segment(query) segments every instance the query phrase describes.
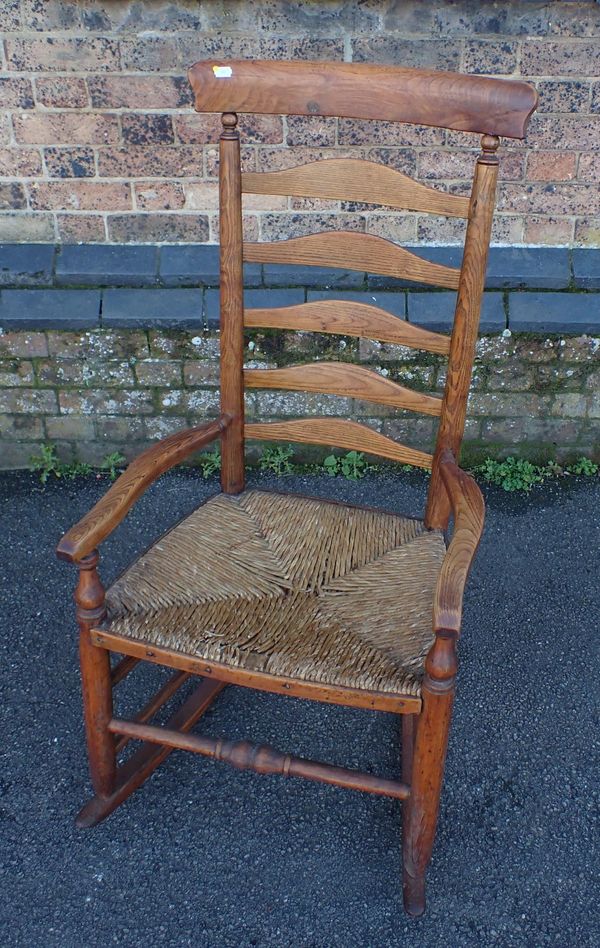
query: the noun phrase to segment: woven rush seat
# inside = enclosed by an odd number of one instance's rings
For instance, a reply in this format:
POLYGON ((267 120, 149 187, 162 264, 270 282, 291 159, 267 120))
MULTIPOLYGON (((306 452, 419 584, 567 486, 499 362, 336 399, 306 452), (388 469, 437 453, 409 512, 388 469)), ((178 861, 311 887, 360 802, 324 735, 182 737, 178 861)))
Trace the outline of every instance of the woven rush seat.
POLYGON ((339 686, 419 696, 425 656, 432 643, 432 607, 434 588, 446 549, 442 531, 428 531, 420 521, 381 512, 292 495, 248 491, 238 495, 220 495, 204 504, 158 541, 117 580, 107 593, 107 626, 111 632, 191 656, 274 675, 339 686))

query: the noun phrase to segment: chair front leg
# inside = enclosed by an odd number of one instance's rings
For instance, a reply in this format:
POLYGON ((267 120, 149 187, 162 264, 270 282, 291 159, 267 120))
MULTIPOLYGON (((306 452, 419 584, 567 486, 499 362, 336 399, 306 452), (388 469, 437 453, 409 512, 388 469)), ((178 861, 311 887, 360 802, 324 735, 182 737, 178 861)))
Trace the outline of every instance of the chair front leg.
POLYGON ((411 915, 418 916, 425 911, 425 873, 431 857, 435 835, 455 686, 456 664, 456 634, 442 631, 437 633, 435 642, 426 660, 426 672, 422 689, 423 707, 417 722, 412 768, 410 797, 405 808, 403 832, 403 889, 405 910, 411 915))
POLYGON ((115 739, 108 729, 108 725, 113 715, 110 652, 92 644, 90 629, 105 617, 105 592, 96 570, 99 559, 98 551, 94 551, 79 562, 79 580, 74 598, 77 606, 76 614, 80 632, 80 656, 85 723, 91 779, 96 795, 108 797, 115 789, 116 765, 115 739))

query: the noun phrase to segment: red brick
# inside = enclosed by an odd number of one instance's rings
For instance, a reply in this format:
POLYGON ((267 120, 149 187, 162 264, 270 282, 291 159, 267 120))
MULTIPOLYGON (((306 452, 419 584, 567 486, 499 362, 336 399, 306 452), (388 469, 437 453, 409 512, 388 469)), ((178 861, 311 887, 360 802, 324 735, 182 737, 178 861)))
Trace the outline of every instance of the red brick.
POLYGON ((600 222, 597 215, 595 217, 578 219, 575 223, 575 241, 580 244, 594 246, 600 245, 600 222))
MULTIPOLYGON (((177 38, 178 42, 179 62, 184 67, 197 60, 204 59, 249 59, 284 60, 289 58, 289 45, 286 37, 277 36, 257 35, 255 23, 247 33, 228 34, 222 31, 212 34, 205 31, 190 33, 180 33, 177 38)), ((239 24, 239 6, 237 19, 239 24)), ((239 30, 239 26, 236 22, 236 29, 239 30)))
POLYGON ((27 198, 24 187, 21 183, 0 183, 0 210, 15 210, 27 208, 27 198))
POLYGON ((135 182, 134 189, 137 208, 141 210, 171 210, 183 208, 186 202, 183 185, 175 182, 135 182))
POLYGON ((261 240, 273 240, 304 235, 325 230, 348 230, 360 232, 365 232, 365 221, 364 216, 343 213, 329 214, 307 213, 303 214, 285 213, 266 213, 261 216, 261 240))
POLYGON ((581 154, 579 158, 578 175, 579 180, 592 183, 597 183, 599 178, 598 152, 589 154, 581 154))
POLYGON ((0 176, 5 177, 35 177, 42 174, 42 163, 40 154, 37 150, 20 148, 2 148, 0 151, 0 176))
POLYGON ((554 112, 565 113, 588 112, 590 103, 591 87, 589 82, 578 80, 550 80, 537 82, 539 96, 538 113, 554 112))
POLYGON ((484 74, 509 75, 515 72, 517 61, 517 43, 505 40, 495 40, 491 41, 478 39, 465 42, 462 68, 469 73, 484 74))
POLYGON ((314 147, 329 146, 335 146, 336 140, 337 119, 331 117, 311 116, 287 116, 287 132, 286 141, 289 146, 299 146, 306 145, 314 147))
MULTIPOLYGON (((205 146, 204 153, 205 176, 209 178, 214 178, 218 177, 219 150, 217 145, 205 146)), ((257 170, 256 163, 257 149, 253 146, 241 146, 240 154, 241 156, 241 168, 243 172, 253 171, 257 170)))
POLYGON ((0 102, 3 108, 11 108, 30 109, 34 107, 33 92, 31 80, 23 77, 16 78, 0 77, 0 102))
POLYGON ((0 10, 0 28, 3 32, 18 31, 21 26, 21 13, 19 0, 3 0, 3 4, 0 10))
POLYGON ((175 140, 171 115, 152 114, 135 114, 124 114, 121 121, 122 125, 122 133, 124 142, 135 145, 160 144, 174 144, 175 140))
POLYGON ((77 28, 80 24, 79 11, 76 5, 72 3, 65 3, 60 0, 21 0, 21 7, 22 29, 44 31, 77 28))
POLYGON ((461 53, 461 42, 452 40, 427 37, 406 39, 393 35, 385 35, 355 38, 352 39, 353 61, 375 63, 392 64, 410 67, 449 70, 459 69, 461 53))
POLYGON ((592 42, 574 41, 555 42, 544 40, 523 40, 521 55, 521 73, 525 76, 546 76, 575 75, 580 76, 593 75, 598 53, 597 43, 592 42))
POLYGON ((444 134, 441 130, 427 127, 405 125, 398 123, 379 122, 350 119, 340 119, 338 125, 338 142, 342 145, 355 145, 410 146, 417 145, 423 147, 429 147, 442 144, 444 134))
POLYGON ((97 108, 117 108, 149 109, 192 107, 192 90, 185 76, 152 76, 114 75, 116 76, 89 77, 88 84, 92 107, 97 108))
POLYGON ((21 71, 44 72, 102 72, 119 70, 118 45, 116 40, 97 37, 70 37, 53 35, 45 38, 7 38, 6 43, 7 61, 10 68, 21 71))
POLYGON ((0 412, 6 413, 27 414, 32 413, 37 415, 42 414, 56 414, 57 408, 57 398, 55 392, 46 390, 26 389, 5 389, 0 391, 0 412))
POLYGON ((95 156, 92 148, 82 146, 73 148, 69 147, 52 147, 44 150, 44 158, 47 171, 49 177, 68 178, 95 177, 95 156))
MULTIPOLYGON (((243 239, 250 242, 259 240, 259 230, 258 219, 256 215, 248 214, 244 214, 242 218, 242 225, 243 239)), ((209 243, 219 243, 219 218, 218 214, 213 214, 209 216, 209 243)))
POLYGON ((147 72, 163 71, 168 72, 177 68, 180 64, 180 50, 175 37, 155 36, 149 36, 131 40, 120 40, 121 68, 128 71, 147 72))
POLYGON ((120 147, 112 149, 101 149, 98 153, 98 169, 100 177, 146 177, 196 177, 202 173, 202 151, 195 146, 172 146, 154 145, 146 147, 133 145, 126 147, 120 147))
POLYGON ((600 116, 594 115, 551 116, 547 115, 534 115, 528 133, 527 141, 535 144, 538 149, 555 149, 561 151, 596 151, 600 140, 600 116))
POLYGON ((398 243, 415 242, 417 234, 417 216, 412 214, 390 213, 381 214, 369 213, 366 219, 366 232, 391 240, 398 243))
MULTIPOLYGON (((475 169, 476 155, 471 151, 455 151, 434 149, 421 151, 418 158, 418 178, 431 179, 462 180, 471 183, 475 169)), ((510 152, 500 156, 499 173, 500 179, 514 181, 522 179, 524 174, 525 154, 514 152, 510 152)))
POLYGON ((27 385, 33 385, 35 381, 33 368, 33 364, 29 361, 9 360, 0 360, 0 387, 15 387, 27 385))
POLYGON ((48 356, 48 345, 45 335, 41 332, 9 332, 0 333, 0 357, 15 357, 19 358, 23 357, 30 358, 48 356))
POLYGON ((47 333, 48 350, 50 355, 60 359, 88 358, 95 357, 100 359, 109 357, 129 359, 136 358, 145 358, 148 354, 148 342, 145 334, 141 332, 129 332, 125 333, 98 330, 81 333, 64 331, 51 331, 47 333))
POLYGON ((36 77, 35 84, 37 102, 47 108, 53 109, 74 108, 86 108, 88 104, 88 95, 85 80, 77 77, 52 76, 48 77, 36 77))
POLYGON ((105 114, 65 112, 59 113, 25 113, 13 115, 13 122, 16 140, 23 143, 56 144, 72 145, 77 144, 106 144, 117 142, 119 137, 118 119, 115 115, 105 114))
POLYGON ((91 215, 79 213, 56 214, 59 241, 63 243, 101 243, 106 241, 106 230, 104 217, 100 214, 91 215))
POLYGON ((527 159, 527 179, 533 181, 569 181, 575 177, 577 155, 571 152, 531 152, 527 159))
POLYGON ((597 186, 574 183, 515 185, 510 184, 500 185, 496 207, 501 211, 518 212, 525 215, 532 213, 555 215, 592 213, 600 211, 600 191, 597 186))
POLYGON ((295 60, 322 61, 343 61, 344 57, 344 41, 340 38, 325 38, 313 36, 306 36, 296 39, 291 39, 289 51, 290 59, 295 60))
POLYGON ((115 242, 149 243, 160 242, 195 242, 202 243, 207 241, 209 236, 208 218, 200 214, 188 215, 166 214, 146 214, 109 215, 107 221, 109 240, 115 242))
POLYGON ((532 215, 526 215, 524 222, 524 239, 526 243, 547 245, 568 244, 573 240, 574 223, 573 219, 548 216, 544 217, 532 215))
POLYGON ((149 414, 153 411, 151 393, 138 390, 111 390, 91 389, 80 393, 72 391, 59 391, 59 403, 61 413, 66 414, 91 415, 97 414, 110 415, 126 415, 149 414))
POLYGON ((31 242, 53 242, 55 238, 53 215, 40 212, 27 213, 19 212, 7 212, 0 215, 0 242, 10 243, 31 242))
MULTIPOLYGON (((189 115, 181 115, 174 118, 175 131, 179 140, 183 143, 205 144, 217 142, 222 130, 220 116, 215 114, 198 114, 194 113, 189 115)), ((283 143, 283 127, 281 117, 268 115, 242 115, 239 124, 241 141, 245 144, 265 143, 270 144, 283 143)))
POLYGON ((68 182, 56 181, 31 185, 30 190, 31 205, 34 209, 67 210, 95 210, 99 211, 122 210, 132 209, 131 186, 126 184, 73 180, 68 182))

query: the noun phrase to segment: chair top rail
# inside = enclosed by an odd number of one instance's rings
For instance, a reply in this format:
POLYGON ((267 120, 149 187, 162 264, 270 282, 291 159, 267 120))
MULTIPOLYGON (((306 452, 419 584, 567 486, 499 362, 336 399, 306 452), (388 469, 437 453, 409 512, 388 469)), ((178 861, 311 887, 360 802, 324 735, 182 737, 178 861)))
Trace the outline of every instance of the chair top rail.
POLYGON ((202 112, 244 112, 270 114, 326 115, 362 119, 410 123, 522 139, 525 135, 529 119, 537 104, 537 92, 530 84, 521 81, 373 64, 239 60, 212 60, 195 63, 187 73, 194 92, 196 110, 202 112))
POLYGON ((467 219, 469 214, 469 197, 448 194, 418 182, 397 170, 378 163, 362 159, 343 158, 318 161, 291 168, 273 172, 246 173, 242 175, 242 191, 246 193, 275 194, 361 202, 392 207, 407 210, 467 219))
POLYGON ((348 300, 333 300, 318 300, 286 307, 262 308, 249 308, 244 310, 244 326, 251 328, 267 328, 295 330, 357 336, 402 345, 447 356, 450 349, 450 337, 412 324, 372 304, 348 300))

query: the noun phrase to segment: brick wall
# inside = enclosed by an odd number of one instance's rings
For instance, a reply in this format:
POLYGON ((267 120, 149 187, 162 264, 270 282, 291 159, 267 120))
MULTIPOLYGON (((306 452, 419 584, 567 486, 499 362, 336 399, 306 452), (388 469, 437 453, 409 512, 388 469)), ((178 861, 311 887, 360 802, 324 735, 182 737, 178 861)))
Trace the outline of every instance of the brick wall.
MULTIPOLYGON (((600 197, 597 166, 600 137, 600 4, 593 2, 504 2, 389 0, 299 2, 279 0, 216 0, 167 2, 128 0, 2 0, 0 7, 0 177, 0 241, 75 242, 210 242, 216 239, 216 123, 213 117, 193 114, 184 69, 196 59, 230 57, 330 59, 404 64, 528 78, 540 88, 540 108, 525 144, 508 144, 504 156, 494 241, 503 244, 600 245, 600 197)), ((243 120, 245 168, 278 169, 290 163, 289 145, 299 146, 302 159, 349 154, 384 160, 425 181, 463 192, 469 177, 476 136, 433 130, 383 129, 351 120, 264 117, 243 120)), ((253 238, 274 239, 322 226, 345 226, 414 243, 454 243, 461 235, 462 223, 393 212, 341 209, 337 203, 254 196, 247 201, 246 233, 253 238)))
MULTIPOLYGON (((95 464, 117 449, 131 458, 150 442, 218 413, 218 276, 216 247, 78 246, 20 245, 0 247, 0 285, 0 468, 25 467, 44 441, 55 442, 64 460, 81 459, 95 464)), ((469 458, 507 454, 567 460, 583 455, 600 458, 600 254, 591 249, 495 248, 491 250, 466 434, 469 458)), ((245 270, 246 304, 284 306, 320 298, 349 298, 381 306, 395 316, 440 332, 450 331, 456 294, 412 285, 400 280, 350 271, 251 264, 245 270)), ((362 364, 412 388, 439 395, 443 389, 445 360, 424 352, 363 339, 296 332, 254 330, 247 334, 246 365, 267 368, 324 358, 362 364)), ((247 403, 248 418, 268 420, 326 413, 353 418, 412 446, 431 451, 437 421, 356 399, 278 391, 250 391, 247 403)), ((421 252, 442 263, 456 264, 454 248, 430 248, 421 252)), ((316 453, 298 446, 299 458, 316 453)))

